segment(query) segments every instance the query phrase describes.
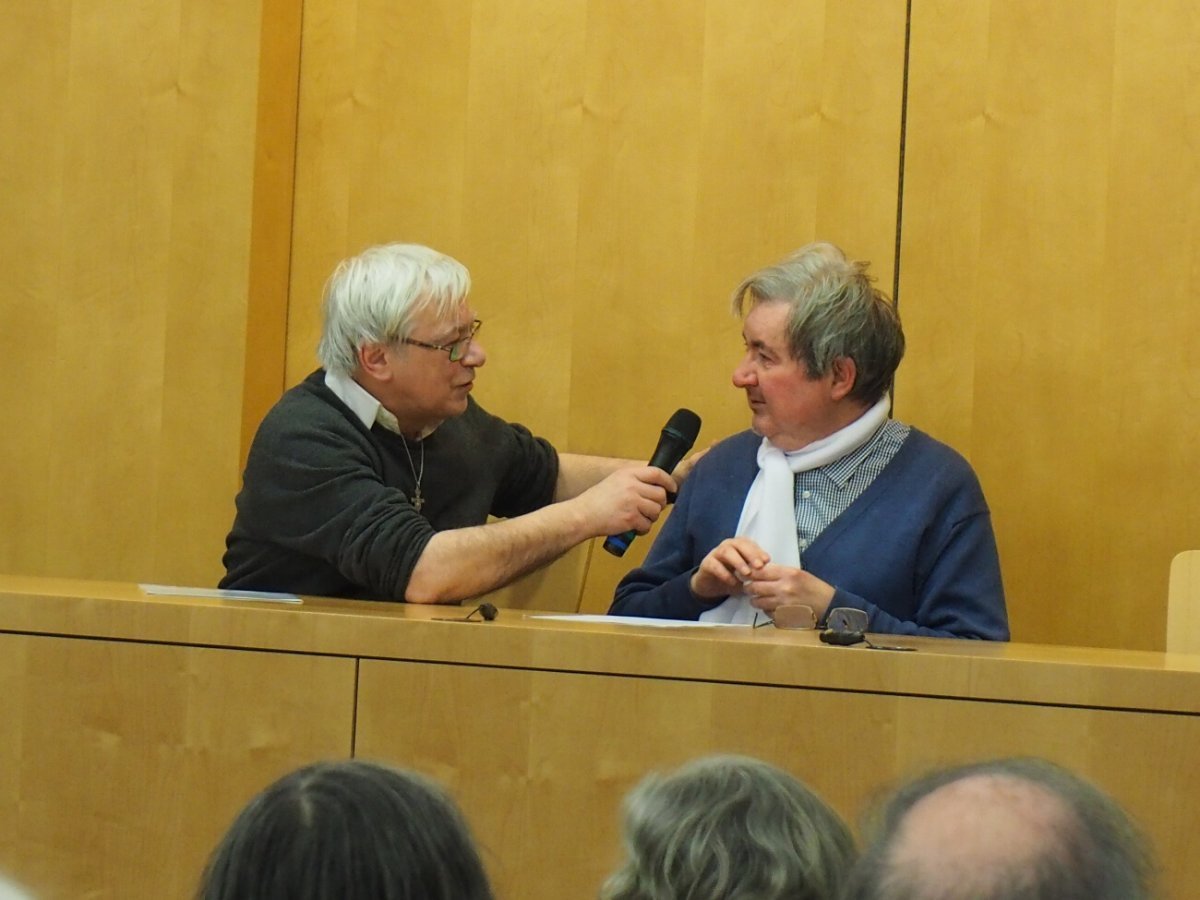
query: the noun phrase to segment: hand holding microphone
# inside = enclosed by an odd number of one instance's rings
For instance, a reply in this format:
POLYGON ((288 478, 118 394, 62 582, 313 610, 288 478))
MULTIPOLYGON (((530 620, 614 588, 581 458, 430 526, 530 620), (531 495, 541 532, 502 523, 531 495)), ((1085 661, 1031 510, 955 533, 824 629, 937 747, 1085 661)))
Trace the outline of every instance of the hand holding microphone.
MULTIPOLYGON (((699 433, 701 425, 700 417, 689 409, 681 408, 672 415, 662 430, 659 441, 649 461, 648 465, 662 470, 670 474, 692 447, 699 433)), ((618 557, 623 555, 636 535, 633 530, 608 537, 603 545, 605 550, 618 557)))

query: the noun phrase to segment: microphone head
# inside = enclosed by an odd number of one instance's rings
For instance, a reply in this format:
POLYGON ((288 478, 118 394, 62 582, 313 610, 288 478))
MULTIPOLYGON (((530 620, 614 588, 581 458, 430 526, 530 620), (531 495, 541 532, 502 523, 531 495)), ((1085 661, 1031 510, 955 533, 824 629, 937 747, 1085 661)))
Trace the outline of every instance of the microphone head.
POLYGON ((686 442, 688 449, 692 446, 699 434, 701 427, 701 419, 695 412, 685 408, 679 408, 670 418, 664 427, 663 431, 670 432, 675 436, 686 442))
POLYGON ((484 620, 491 621, 497 617, 498 612, 496 606, 489 602, 484 602, 479 605, 478 609, 484 620))

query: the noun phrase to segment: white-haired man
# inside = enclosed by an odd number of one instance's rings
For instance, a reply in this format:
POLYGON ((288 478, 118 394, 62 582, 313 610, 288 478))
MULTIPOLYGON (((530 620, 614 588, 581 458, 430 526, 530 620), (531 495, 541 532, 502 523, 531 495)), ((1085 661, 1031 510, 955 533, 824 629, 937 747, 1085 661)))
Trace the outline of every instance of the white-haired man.
POLYGON ((222 587, 422 603, 453 603, 491 591, 545 564, 594 536, 649 530, 678 484, 667 472, 632 461, 558 453, 548 442, 483 410, 470 395, 476 374, 487 358, 477 338, 480 323, 467 299, 471 281, 465 266, 450 257, 420 245, 392 244, 371 248, 337 266, 325 289, 323 331, 318 351, 322 367, 287 392, 263 420, 251 448, 224 559, 222 587))

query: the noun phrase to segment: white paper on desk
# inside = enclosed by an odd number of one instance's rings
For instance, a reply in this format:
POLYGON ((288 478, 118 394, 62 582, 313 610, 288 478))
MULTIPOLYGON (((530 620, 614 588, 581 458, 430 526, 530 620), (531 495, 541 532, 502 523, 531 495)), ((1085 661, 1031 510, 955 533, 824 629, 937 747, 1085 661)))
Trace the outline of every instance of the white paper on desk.
POLYGON ((664 628, 726 628, 730 627, 743 628, 748 626, 727 623, 624 616, 580 614, 552 614, 529 616, 534 619, 558 620, 590 623, 628 625, 664 628))
POLYGON ((202 588, 154 584, 140 584, 141 591, 149 595, 160 595, 222 599, 292 603, 299 604, 303 602, 299 596, 287 593, 202 588))

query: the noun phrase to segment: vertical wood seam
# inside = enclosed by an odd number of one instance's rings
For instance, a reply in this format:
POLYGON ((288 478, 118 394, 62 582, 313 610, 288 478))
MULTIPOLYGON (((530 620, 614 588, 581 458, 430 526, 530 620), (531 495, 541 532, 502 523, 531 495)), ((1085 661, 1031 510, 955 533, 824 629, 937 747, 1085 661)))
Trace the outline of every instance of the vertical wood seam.
POLYGON ((261 23, 259 76, 245 344, 240 463, 243 468, 252 438, 264 414, 282 393, 285 384, 287 319, 292 261, 296 166, 297 162, 303 0, 264 0, 261 23))

